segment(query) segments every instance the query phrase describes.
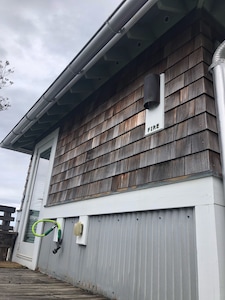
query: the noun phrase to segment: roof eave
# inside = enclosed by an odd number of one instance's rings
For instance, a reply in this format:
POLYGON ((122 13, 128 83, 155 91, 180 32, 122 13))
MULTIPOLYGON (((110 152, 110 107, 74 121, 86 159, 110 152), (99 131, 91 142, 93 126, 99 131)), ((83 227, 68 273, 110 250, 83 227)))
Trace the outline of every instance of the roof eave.
POLYGON ((173 26, 194 8, 201 8, 205 5, 208 11, 212 8, 207 5, 212 2, 205 0, 193 2, 191 7, 189 0, 180 1, 179 7, 171 0, 131 0, 129 1, 123 1, 116 11, 110 16, 100 29, 59 76, 48 89, 5 138, 0 145, 2 147, 9 149, 27 153, 32 153, 35 144, 49 129, 53 127, 68 113, 94 92, 112 76, 137 55, 173 26), (130 56, 123 52, 123 40, 134 41, 135 48, 130 56), (161 22, 154 14, 159 13, 162 18, 162 12, 168 19, 163 19, 164 24, 160 26, 155 26, 156 22, 161 22), (155 24, 150 20, 147 32, 143 23, 148 12, 150 18, 155 19, 155 24), (118 65, 112 63, 110 71, 104 66, 108 63, 115 62, 115 59, 119 61, 118 65), (169 17, 173 22, 168 22, 169 17))

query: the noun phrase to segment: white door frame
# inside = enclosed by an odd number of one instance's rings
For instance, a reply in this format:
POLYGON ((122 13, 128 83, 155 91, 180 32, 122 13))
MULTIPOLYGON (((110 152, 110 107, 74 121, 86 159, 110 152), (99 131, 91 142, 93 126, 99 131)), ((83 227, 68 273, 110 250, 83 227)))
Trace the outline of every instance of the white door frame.
POLYGON ((24 200, 22 204, 20 212, 18 215, 20 220, 17 220, 18 224, 19 224, 18 229, 19 234, 14 248, 13 260, 21 264, 26 266, 31 269, 35 270, 37 265, 41 239, 39 237, 35 237, 34 243, 29 243, 23 241, 30 208, 31 204, 32 194, 33 189, 37 170, 40 153, 51 147, 51 152, 49 160, 48 171, 46 178, 45 191, 44 190, 43 200, 40 209, 39 217, 43 214, 42 211, 47 201, 48 194, 55 154, 58 136, 58 129, 52 133, 45 138, 36 145, 32 159, 30 170, 30 174, 28 176, 28 181, 27 186, 25 192, 24 200))

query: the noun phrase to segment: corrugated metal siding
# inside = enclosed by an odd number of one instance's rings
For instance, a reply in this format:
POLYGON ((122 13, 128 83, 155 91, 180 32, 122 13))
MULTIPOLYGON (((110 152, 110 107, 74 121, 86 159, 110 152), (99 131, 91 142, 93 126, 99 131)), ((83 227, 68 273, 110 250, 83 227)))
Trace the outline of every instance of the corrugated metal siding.
POLYGON ((180 209, 154 211, 96 216, 91 217, 87 246, 80 246, 76 244, 76 240, 72 232, 74 223, 78 219, 67 219, 66 223, 62 248, 56 256, 50 252, 54 247, 53 243, 46 237, 42 244, 39 262, 39 267, 42 271, 81 286, 104 294, 113 299, 128 300, 197 300, 197 281, 194 213, 192 208, 180 209))

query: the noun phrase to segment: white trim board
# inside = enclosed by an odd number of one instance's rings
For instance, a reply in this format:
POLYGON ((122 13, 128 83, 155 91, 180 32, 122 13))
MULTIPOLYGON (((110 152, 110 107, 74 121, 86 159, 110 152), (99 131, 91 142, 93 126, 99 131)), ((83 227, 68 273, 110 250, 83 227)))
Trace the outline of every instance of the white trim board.
POLYGON ((196 237, 197 262, 198 282, 198 300, 209 300, 216 299, 221 300, 225 299, 225 291, 224 287, 225 275, 225 261, 224 257, 225 241, 224 229, 225 225, 225 207, 220 205, 203 205, 195 207, 196 237))
POLYGON ((195 206, 202 205, 216 204, 224 206, 224 201, 222 181, 218 178, 212 177, 207 177, 203 178, 176 183, 127 192, 120 193, 103 197, 52 206, 43 208, 42 215, 43 218, 70 217, 74 217, 84 215, 95 215, 127 212, 174 208, 195 206))

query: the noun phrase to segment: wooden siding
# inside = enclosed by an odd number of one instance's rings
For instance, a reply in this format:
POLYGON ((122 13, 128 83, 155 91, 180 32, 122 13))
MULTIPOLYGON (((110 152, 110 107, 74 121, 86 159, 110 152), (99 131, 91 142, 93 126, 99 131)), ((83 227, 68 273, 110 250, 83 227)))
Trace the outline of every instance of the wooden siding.
POLYGON ((146 51, 131 64, 125 68, 98 92, 84 103, 65 120, 61 127, 52 177, 48 205, 69 201, 75 201, 141 187, 147 184, 158 184, 163 181, 180 180, 186 177, 202 175, 203 173, 220 175, 221 171, 217 133, 215 105, 214 104, 212 79, 208 69, 214 49, 212 39, 213 29, 203 21, 197 21, 186 29, 175 35, 167 41, 161 40, 146 51), (151 73, 165 73, 165 129, 152 135, 144 136, 145 112, 143 105, 143 87, 144 75, 151 73))

